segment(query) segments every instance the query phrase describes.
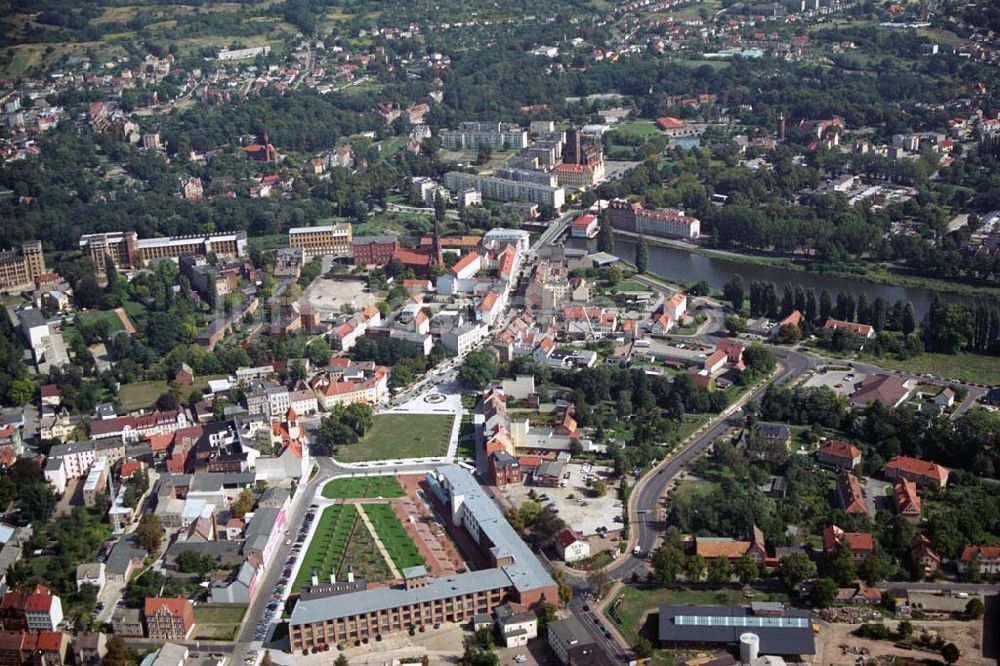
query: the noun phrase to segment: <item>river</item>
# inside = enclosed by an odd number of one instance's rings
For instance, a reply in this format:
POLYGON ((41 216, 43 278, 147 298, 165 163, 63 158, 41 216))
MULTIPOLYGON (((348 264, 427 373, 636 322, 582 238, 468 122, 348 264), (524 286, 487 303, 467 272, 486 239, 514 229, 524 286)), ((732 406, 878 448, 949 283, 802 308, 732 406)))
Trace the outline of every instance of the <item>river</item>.
MULTIPOLYGON (((703 280, 714 288, 720 289, 736 274, 741 275, 746 285, 755 280, 775 282, 780 297, 786 284, 815 290, 818 296, 823 289, 829 290, 835 303, 838 292, 856 296, 865 293, 870 302, 879 296, 891 304, 898 300, 912 302, 918 322, 927 314, 935 293, 926 289, 873 283, 848 278, 760 265, 701 255, 678 248, 649 244, 649 271, 666 279, 691 284, 703 280)), ((615 254, 630 262, 635 259, 635 240, 616 235, 615 254)), ((976 298, 950 293, 940 293, 941 300, 975 306, 976 298)), ((580 248, 582 239, 572 239, 571 246, 580 248)), ((596 241, 590 241, 591 248, 596 247, 596 241)))

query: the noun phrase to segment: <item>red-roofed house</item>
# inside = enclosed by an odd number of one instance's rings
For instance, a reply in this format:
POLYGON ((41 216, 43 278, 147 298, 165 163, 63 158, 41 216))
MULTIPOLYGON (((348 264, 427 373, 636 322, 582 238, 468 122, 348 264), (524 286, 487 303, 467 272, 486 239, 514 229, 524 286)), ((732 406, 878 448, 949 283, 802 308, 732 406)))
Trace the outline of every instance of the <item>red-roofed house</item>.
POLYGON ((824 325, 824 329, 833 330, 843 329, 865 338, 870 339, 875 337, 875 331, 873 327, 869 325, 832 319, 828 319, 824 325))
POLYGON ((669 134, 675 132, 686 129, 686 125, 685 121, 672 117, 666 116, 658 118, 656 122, 658 126, 669 134))
POLYGON ((650 333, 655 336, 663 336, 667 335, 674 325, 674 319, 668 312, 664 312, 653 319, 653 322, 650 329, 650 333))
POLYGON ((836 595, 836 601, 840 603, 849 604, 877 604, 881 603, 882 590, 868 585, 862 581, 858 581, 854 586, 845 588, 840 588, 836 595))
POLYGON ((596 216, 588 214, 578 216, 570 223, 570 232, 572 237, 585 238, 593 238, 597 235, 599 228, 598 220, 596 216))
POLYGON ((868 509, 860 482, 857 477, 846 471, 842 471, 837 475, 836 488, 836 495, 839 507, 849 514, 857 514, 868 515, 868 509))
POLYGON ((703 363, 703 367, 706 372, 710 374, 722 369, 726 363, 727 356, 725 352, 721 350, 717 350, 707 357, 703 363))
POLYGON ((817 462, 823 465, 847 470, 851 470, 861 462, 862 457, 862 453, 860 449, 843 441, 837 440, 831 440, 819 449, 816 454, 817 462))
POLYGON ((590 557, 590 548, 589 543, 583 535, 570 528, 567 528, 556 535, 555 540, 556 548, 561 558, 565 562, 569 563, 590 557))
POLYGON ((874 541, 871 533, 857 532, 846 533, 836 525, 828 525, 822 532, 824 554, 828 557, 837 557, 840 551, 840 545, 844 544, 849 550, 852 561, 856 564, 861 563, 874 553, 874 541))
POLYGON ((985 575, 995 575, 1000 574, 1000 546, 981 546, 969 545, 964 547, 959 557, 958 566, 959 572, 965 574, 974 562, 978 562, 979 572, 985 575))
POLYGON ((150 597, 145 600, 144 607, 144 618, 146 625, 148 637, 161 640, 182 640, 186 638, 194 622, 193 613, 193 606, 190 600, 178 598, 150 597))
POLYGON ((897 456, 888 462, 883 469, 884 475, 891 480, 909 480, 920 486, 934 486, 942 488, 946 486, 949 473, 947 469, 940 465, 919 459, 905 456, 897 456))
POLYGON ((685 315, 687 306, 687 298, 685 294, 681 292, 677 292, 664 301, 663 310, 670 315, 676 321, 685 315))
POLYGON ((921 515, 921 500, 917 492, 917 488, 915 483, 905 479, 894 484, 894 496, 897 512, 909 521, 914 523, 919 522, 921 515))
POLYGON ((170 433, 189 426, 185 412, 181 410, 153 412, 147 415, 130 416, 90 421, 90 433, 92 438, 99 439, 119 437, 126 441, 136 441, 144 437, 155 434, 170 433))
POLYGON ((936 572, 940 569, 942 563, 942 559, 933 549, 928 538, 922 533, 915 536, 911 541, 909 545, 909 551, 911 560, 920 567, 925 575, 930 575, 936 572))
POLYGON ((780 331, 781 328, 786 325, 793 325, 800 328, 803 320, 803 315, 799 310, 795 310, 783 319, 779 321, 775 331, 776 332, 780 331))
POLYGON ((46 586, 38 584, 30 593, 17 589, 5 593, 0 601, 0 626, 6 631, 54 631, 56 626, 63 620, 63 612, 60 598, 52 594, 46 586))

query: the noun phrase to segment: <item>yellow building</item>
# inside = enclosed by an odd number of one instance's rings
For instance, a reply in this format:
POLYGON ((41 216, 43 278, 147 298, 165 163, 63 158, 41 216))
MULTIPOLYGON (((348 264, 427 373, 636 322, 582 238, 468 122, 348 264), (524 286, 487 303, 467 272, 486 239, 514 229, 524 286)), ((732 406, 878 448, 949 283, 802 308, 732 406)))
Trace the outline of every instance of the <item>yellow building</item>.
POLYGON ((337 257, 351 256, 352 250, 352 229, 350 224, 344 223, 338 223, 333 225, 293 228, 289 230, 289 248, 302 249, 305 261, 314 256, 330 255, 337 257))
POLYGON ((24 287, 33 286, 35 277, 46 271, 41 242, 35 240, 24 242, 20 251, 14 250, 0 252, 0 289, 13 289, 24 287))

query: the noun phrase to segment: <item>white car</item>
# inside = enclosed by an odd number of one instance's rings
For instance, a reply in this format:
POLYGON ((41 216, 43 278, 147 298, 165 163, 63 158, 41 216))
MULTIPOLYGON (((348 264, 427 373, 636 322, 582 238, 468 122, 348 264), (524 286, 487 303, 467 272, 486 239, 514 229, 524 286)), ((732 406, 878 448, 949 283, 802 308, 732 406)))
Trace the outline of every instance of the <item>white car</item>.
POLYGON ((292 542, 291 539, 286 539, 284 543, 285 543, 286 546, 291 545, 292 542))
POLYGON ((520 663, 524 663, 527 661, 527 657, 525 655, 521 654, 522 655, 517 655, 514 659, 515 662, 520 663))

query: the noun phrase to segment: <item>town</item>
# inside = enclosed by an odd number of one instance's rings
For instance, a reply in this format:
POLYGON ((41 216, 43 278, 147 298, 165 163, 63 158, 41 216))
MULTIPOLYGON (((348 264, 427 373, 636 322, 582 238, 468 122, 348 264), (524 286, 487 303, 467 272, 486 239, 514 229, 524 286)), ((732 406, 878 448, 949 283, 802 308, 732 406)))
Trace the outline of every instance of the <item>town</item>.
POLYGON ((289 0, 270 7, 51 3, 4 23, 10 46, 1 56, 0 287, 0 493, 0 659, 6 663, 171 666, 416 663, 594 665, 996 663, 1000 604, 1000 361, 997 17, 971 3, 952 8, 826 1, 756 5, 722 2, 549 3, 451 12, 387 0, 371 11, 289 0))

